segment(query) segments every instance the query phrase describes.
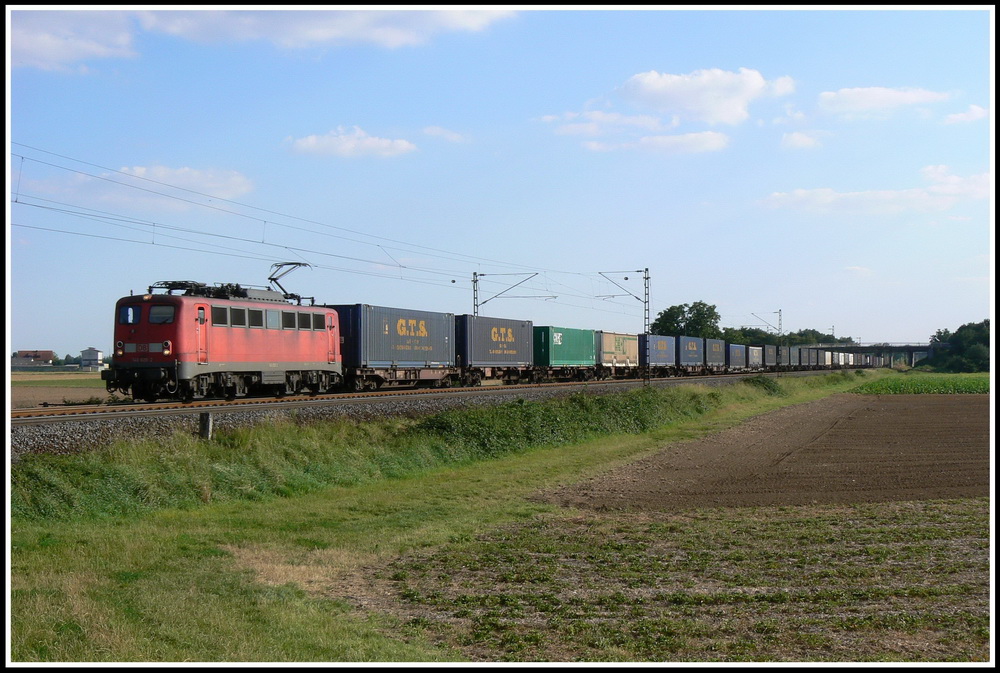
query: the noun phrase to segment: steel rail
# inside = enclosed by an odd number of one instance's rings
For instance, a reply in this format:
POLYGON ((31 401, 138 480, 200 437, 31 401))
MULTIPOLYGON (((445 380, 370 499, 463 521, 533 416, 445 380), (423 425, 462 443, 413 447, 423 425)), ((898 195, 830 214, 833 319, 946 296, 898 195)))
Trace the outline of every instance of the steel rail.
MULTIPOLYGON (((549 383, 502 385, 485 385, 477 387, 431 388, 403 388, 372 391, 274 397, 256 397, 231 400, 198 400, 187 402, 137 402, 110 406, 98 405, 50 406, 11 410, 11 426, 22 425, 147 416, 200 413, 231 413, 243 411, 262 411, 302 407, 317 407, 380 401, 390 401, 394 399, 448 397, 458 395, 478 396, 532 390, 585 389, 602 386, 638 387, 644 385, 643 379, 606 379, 600 380, 549 383)), ((673 377, 650 379, 650 383, 662 386, 730 380, 762 375, 774 377, 783 376, 804 376, 830 373, 830 369, 809 371, 736 373, 673 377)))

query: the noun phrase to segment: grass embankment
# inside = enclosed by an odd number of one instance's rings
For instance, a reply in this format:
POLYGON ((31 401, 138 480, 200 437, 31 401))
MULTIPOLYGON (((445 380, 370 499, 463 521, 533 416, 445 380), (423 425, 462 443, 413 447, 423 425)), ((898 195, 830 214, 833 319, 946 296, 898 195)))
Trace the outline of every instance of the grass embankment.
MULTIPOLYGON (((27 456, 12 470, 11 655, 14 661, 440 661, 465 659, 470 646, 484 659, 681 660, 768 659, 768 652, 824 652, 826 627, 808 615, 816 601, 850 602, 857 591, 877 592, 888 608, 900 600, 934 600, 934 596, 910 596, 895 584, 887 589, 871 564, 908 562, 906 571, 941 574, 941 592, 950 599, 964 590, 948 574, 974 571, 939 548, 940 539, 988 545, 988 505, 978 501, 914 508, 867 506, 849 514, 866 525, 849 525, 835 509, 780 508, 757 515, 710 510, 667 523, 597 516, 578 518, 526 498, 535 491, 580 479, 649 453, 662 443, 720 429, 756 413, 850 389, 861 380, 851 374, 711 389, 698 386, 452 412, 423 419, 393 419, 375 423, 255 428, 220 435, 208 443, 177 434, 160 442, 123 443, 84 456, 27 456), (393 617, 393 610, 355 611, 347 598, 364 599, 364 566, 382 567, 399 603, 466 616, 470 628, 449 634, 422 617, 393 617), (581 549, 590 551, 584 571, 609 588, 568 602, 553 599, 565 579, 544 571, 581 549), (665 601, 678 610, 670 616, 645 610, 626 590, 650 571, 687 577, 665 601), (494 590, 450 598, 425 582, 477 566, 506 571, 464 578, 470 588, 485 580, 494 590), (818 591, 801 597, 781 590, 782 577, 799 563, 811 568, 818 591), (798 608, 761 617, 725 635, 730 610, 782 604, 798 608), (706 599, 705 586, 733 564, 732 600, 706 599), (924 547, 887 551, 889 542, 917 530, 924 547), (540 627, 521 628, 527 600, 541 613, 540 627), (657 560, 649 555, 666 542, 683 551, 657 560), (746 565, 733 555, 747 554, 755 563, 746 565), (513 591, 495 591, 505 581, 513 591)), ((989 624, 961 613, 948 616, 946 657, 979 652, 989 624)), ((918 620, 896 619, 891 608, 881 618, 864 613, 840 626, 841 632, 865 633, 927 628, 918 620)))

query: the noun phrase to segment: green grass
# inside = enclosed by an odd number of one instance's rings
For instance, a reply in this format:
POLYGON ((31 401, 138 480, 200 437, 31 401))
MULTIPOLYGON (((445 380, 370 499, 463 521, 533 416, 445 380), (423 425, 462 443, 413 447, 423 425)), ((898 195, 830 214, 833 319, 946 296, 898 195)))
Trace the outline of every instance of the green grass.
POLYGON ((715 509, 676 514, 654 513, 632 516, 590 514, 573 517, 545 517, 495 530, 474 540, 397 559, 383 573, 409 605, 399 613, 420 620, 422 630, 443 642, 466 647, 500 661, 850 661, 978 660, 988 656, 989 543, 982 527, 989 518, 989 498, 971 500, 848 506, 758 508, 754 511, 715 509))
POLYGON ((990 390, 990 373, 974 374, 934 374, 911 371, 905 373, 868 382, 858 388, 856 392, 864 394, 988 394, 990 390))
MULTIPOLYGON (((988 625, 962 602, 978 591, 983 545, 988 545, 988 511, 978 500, 901 512, 890 507, 702 511, 674 521, 571 516, 530 496, 537 491, 579 480, 652 453, 668 441, 695 437, 771 409, 844 391, 883 374, 782 378, 778 394, 750 384, 711 389, 696 385, 655 394, 649 390, 603 400, 581 398, 360 424, 284 425, 220 433, 208 443, 177 434, 157 442, 118 443, 104 451, 72 456, 29 455, 11 469, 10 657, 17 662, 117 661, 408 662, 550 658, 600 660, 695 658, 718 661, 767 659, 770 653, 838 656, 835 645, 858 633, 884 643, 900 641, 903 626, 954 644, 926 650, 959 660, 976 660, 988 645, 988 625), (653 602, 630 604, 630 586, 660 567, 659 582, 653 602), (587 595, 567 596, 563 565, 546 559, 572 559, 587 595), (816 606, 849 606, 863 598, 864 610, 817 617, 816 606), (440 611, 458 615, 453 631, 440 628, 440 611), (522 626, 518 614, 546 620, 541 630, 522 626), (369 612, 351 608, 351 597, 373 599, 369 612), (905 592, 896 583, 918 578, 918 566, 928 575, 905 592), (463 592, 452 593, 447 579, 469 582, 463 592), (799 566, 805 583, 788 583, 799 566), (387 593, 366 588, 376 581, 387 593), (898 582, 887 572, 900 567, 898 582)), ((873 648, 872 659, 908 659, 889 644, 873 648)))
POLYGON ((600 395, 580 394, 542 403, 521 400, 499 406, 448 411, 421 419, 395 418, 357 424, 352 420, 300 426, 292 420, 220 433, 208 443, 189 435, 176 434, 166 439, 116 443, 107 449, 75 455, 37 454, 24 457, 12 472, 10 512, 17 519, 90 518, 137 515, 166 508, 192 509, 210 503, 298 496, 333 486, 354 486, 418 475, 431 470, 517 454, 533 448, 564 446, 613 435, 641 435, 698 418, 712 425, 692 425, 684 432, 702 432, 724 426, 708 418, 712 410, 735 406, 741 410, 728 423, 790 402, 784 390, 796 391, 801 400, 837 389, 848 389, 858 383, 855 377, 833 374, 801 380, 786 379, 780 392, 752 383, 712 389, 697 385, 674 388, 641 388, 625 394, 600 395))

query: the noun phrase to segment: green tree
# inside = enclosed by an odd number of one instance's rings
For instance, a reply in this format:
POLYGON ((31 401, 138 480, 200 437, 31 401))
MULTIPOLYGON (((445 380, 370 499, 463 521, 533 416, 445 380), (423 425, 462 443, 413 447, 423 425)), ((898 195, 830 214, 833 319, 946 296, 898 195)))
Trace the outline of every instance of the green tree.
POLYGON ((690 304, 674 305, 660 312, 651 326, 651 333, 658 335, 671 336, 690 336, 706 338, 722 338, 722 331, 718 325, 720 317, 715 305, 710 305, 701 301, 697 301, 690 304))
POLYGON ((728 343, 748 345, 784 345, 784 339, 779 340, 779 336, 761 329, 752 327, 741 327, 739 328, 723 328, 723 339, 728 343))
POLYGON ((965 323, 954 332, 940 328, 930 339, 936 355, 918 362, 919 366, 945 372, 971 372, 990 371, 990 320, 986 319, 978 323, 965 323))
POLYGON ((943 329, 939 329, 930 339, 930 344, 943 344, 948 343, 952 335, 951 330, 943 329))

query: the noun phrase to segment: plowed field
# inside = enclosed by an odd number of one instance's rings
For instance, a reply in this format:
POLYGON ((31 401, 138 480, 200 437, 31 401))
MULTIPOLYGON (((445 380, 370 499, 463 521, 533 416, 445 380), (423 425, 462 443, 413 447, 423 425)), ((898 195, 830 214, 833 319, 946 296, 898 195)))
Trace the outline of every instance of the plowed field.
POLYGON ((758 416, 739 426, 700 440, 671 444, 659 454, 603 476, 550 495, 550 500, 572 506, 597 509, 669 510, 700 507, 852 503, 988 496, 990 484, 990 395, 910 395, 868 396, 847 394, 758 416))

